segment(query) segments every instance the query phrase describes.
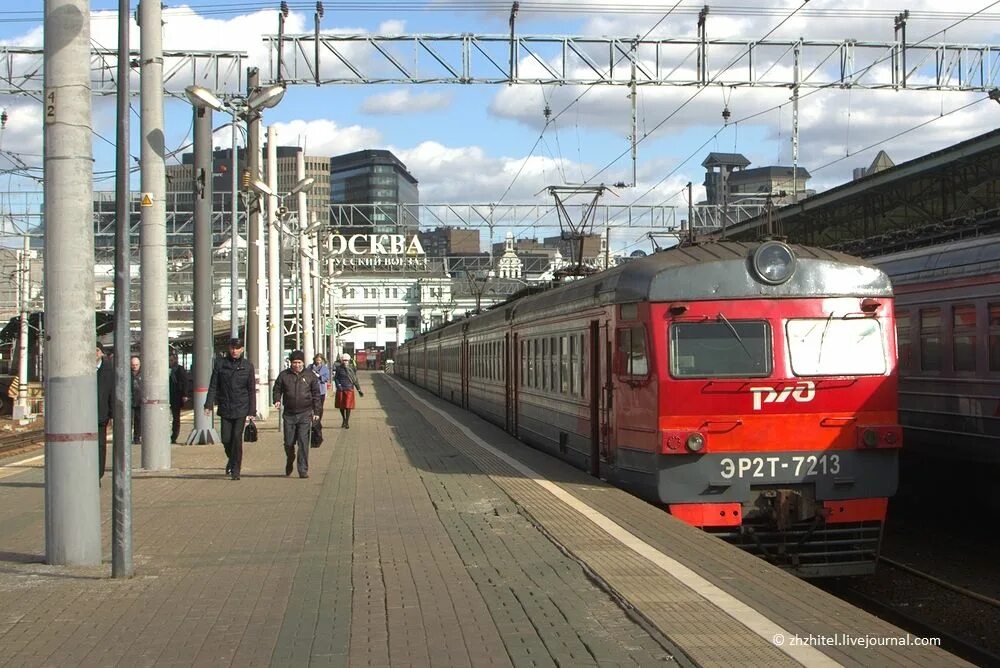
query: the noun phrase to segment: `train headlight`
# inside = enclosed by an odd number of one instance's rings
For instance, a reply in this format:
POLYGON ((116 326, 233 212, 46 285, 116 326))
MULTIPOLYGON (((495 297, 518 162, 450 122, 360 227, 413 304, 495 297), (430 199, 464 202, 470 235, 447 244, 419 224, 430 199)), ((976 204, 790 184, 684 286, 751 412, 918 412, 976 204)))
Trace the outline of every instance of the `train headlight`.
POLYGON ((694 433, 689 435, 686 441, 686 447, 693 452, 699 452, 704 448, 705 442, 705 437, 700 433, 694 433))
POLYGON ((877 447, 879 439, 878 432, 873 429, 865 429, 862 434, 862 441, 866 447, 877 447))
POLYGON ((752 255, 752 263, 754 272, 761 281, 772 285, 776 285, 786 282, 794 273, 796 262, 795 256, 790 248, 786 244, 776 241, 769 241, 760 245, 752 255))

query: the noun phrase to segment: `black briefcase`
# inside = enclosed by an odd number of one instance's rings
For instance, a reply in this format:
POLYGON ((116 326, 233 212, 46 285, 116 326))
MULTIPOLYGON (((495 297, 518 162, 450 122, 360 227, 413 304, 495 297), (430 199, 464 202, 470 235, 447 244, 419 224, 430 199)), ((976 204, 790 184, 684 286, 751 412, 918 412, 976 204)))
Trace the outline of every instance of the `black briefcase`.
POLYGON ((255 421, 248 421, 244 430, 244 442, 252 443, 258 441, 258 430, 255 421))

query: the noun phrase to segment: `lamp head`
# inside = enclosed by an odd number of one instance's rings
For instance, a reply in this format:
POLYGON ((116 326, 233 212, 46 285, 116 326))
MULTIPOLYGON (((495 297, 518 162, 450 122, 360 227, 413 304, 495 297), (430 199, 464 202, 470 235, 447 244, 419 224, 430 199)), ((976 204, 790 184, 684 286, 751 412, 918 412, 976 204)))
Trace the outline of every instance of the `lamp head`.
POLYGON ((221 111, 225 109, 225 105, 220 99, 207 89, 203 87, 195 85, 185 87, 185 92, 191 104, 197 108, 208 108, 217 111, 221 111))
POLYGON ((293 187, 289 192, 288 195, 294 195, 300 192, 305 191, 311 188, 315 181, 315 177, 308 177, 303 179, 297 183, 293 187))
POLYGON ((271 108, 277 105, 281 100, 287 89, 282 85, 274 85, 262 88, 254 93, 247 99, 246 104, 248 112, 252 112, 267 108, 271 108))
POLYGON ((251 189, 261 195, 268 196, 272 196, 276 194, 274 192, 267 183, 259 179, 253 179, 249 185, 251 189))

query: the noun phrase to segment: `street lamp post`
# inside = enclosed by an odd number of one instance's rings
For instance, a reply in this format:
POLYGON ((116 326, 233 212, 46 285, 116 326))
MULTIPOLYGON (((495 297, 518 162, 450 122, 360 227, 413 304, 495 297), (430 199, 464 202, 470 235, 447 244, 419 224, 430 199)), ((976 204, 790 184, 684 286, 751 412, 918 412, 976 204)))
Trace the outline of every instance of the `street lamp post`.
MULTIPOLYGON (((230 335, 235 338, 239 336, 238 295, 237 285, 238 281, 238 192, 239 178, 237 142, 237 124, 239 119, 245 120, 248 124, 256 122, 264 109, 276 106, 285 94, 285 87, 281 85, 263 87, 245 97, 235 96, 225 102, 207 89, 195 85, 185 88, 191 102, 216 111, 224 111, 232 115, 233 140, 232 153, 232 199, 230 283, 230 335)), ((252 151, 255 156, 260 147, 250 145, 248 140, 247 151, 248 163, 252 151)), ((256 281, 257 277, 248 276, 248 282, 256 281)), ((250 333, 257 341, 259 332, 250 333)), ((248 314, 251 306, 258 306, 247 303, 248 314)), ((252 174, 250 178, 257 178, 257 174, 252 174)), ((248 131, 248 138, 252 135, 248 131)))
MULTIPOLYGON (((328 275, 324 277, 316 272, 312 272, 311 277, 321 284, 325 290, 328 313, 327 317, 322 319, 326 326, 330 330, 330 335, 326 337, 327 344, 328 362, 335 360, 337 355, 337 333, 339 324, 336 312, 336 278, 343 274, 343 270, 332 271, 332 260, 328 266, 328 275)), ((322 345, 317 345, 317 353, 322 349, 322 345)))
POLYGON ((197 96, 188 94, 194 109, 194 152, 193 175, 194 201, 194 382, 193 392, 194 429, 186 440, 186 444, 207 444, 219 442, 219 438, 212 426, 212 418, 203 414, 214 358, 212 321, 214 301, 212 294, 212 243, 211 218, 213 185, 212 180, 211 156, 212 108, 197 96))
MULTIPOLYGON (((269 235, 276 233, 292 235, 300 242, 296 252, 301 252, 301 240, 304 233, 308 231, 310 233, 318 227, 318 225, 305 228, 300 224, 296 230, 292 230, 287 227, 287 221, 292 215, 284 205, 284 200, 289 197, 294 196, 307 192, 313 185, 316 180, 312 177, 306 177, 298 181, 287 193, 281 194, 277 193, 266 183, 258 179, 251 179, 249 187, 258 194, 269 198, 273 198, 279 203, 275 210, 279 217, 273 221, 269 235)), ((270 285, 271 299, 275 299, 275 293, 282 294, 281 275, 280 271, 273 274, 276 278, 276 285, 270 285)), ((283 345, 284 308, 282 304, 278 323, 271 323, 272 327, 278 326, 282 345, 283 345)), ((280 247, 279 249, 279 268, 280 266, 280 247)))

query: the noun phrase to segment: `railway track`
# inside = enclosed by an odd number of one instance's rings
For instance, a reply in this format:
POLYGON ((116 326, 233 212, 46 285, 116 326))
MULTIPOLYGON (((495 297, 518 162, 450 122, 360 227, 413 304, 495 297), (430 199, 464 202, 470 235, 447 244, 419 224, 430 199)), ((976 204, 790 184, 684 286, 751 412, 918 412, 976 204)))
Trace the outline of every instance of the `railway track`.
POLYGON ((0 435, 0 457, 7 456, 35 445, 40 444, 44 441, 44 429, 35 429, 29 431, 0 435))
POLYGON ((882 556, 880 556, 879 563, 907 573, 932 583, 940 587, 994 607, 1000 609, 1000 600, 971 590, 967 588, 959 586, 920 570, 899 561, 882 556))
MULTIPOLYGON (((969 619, 989 619, 1000 615, 1000 600, 965 588, 890 558, 881 557, 879 573, 869 578, 835 580, 825 584, 825 588, 837 596, 895 625, 916 636, 926 638, 940 638, 942 648, 980 666, 1000 666, 1000 655, 994 639, 979 637, 969 623, 969 619), (902 599, 886 594, 884 582, 892 582, 888 590, 894 593, 906 592, 902 599), (884 586, 870 586, 878 581, 884 586)), ((986 628, 993 626, 987 621, 986 628)))

